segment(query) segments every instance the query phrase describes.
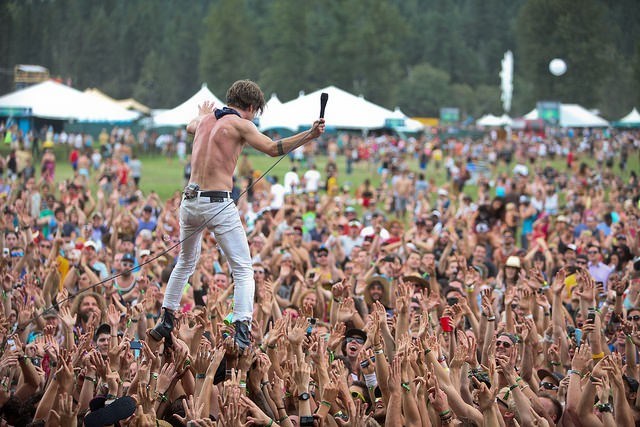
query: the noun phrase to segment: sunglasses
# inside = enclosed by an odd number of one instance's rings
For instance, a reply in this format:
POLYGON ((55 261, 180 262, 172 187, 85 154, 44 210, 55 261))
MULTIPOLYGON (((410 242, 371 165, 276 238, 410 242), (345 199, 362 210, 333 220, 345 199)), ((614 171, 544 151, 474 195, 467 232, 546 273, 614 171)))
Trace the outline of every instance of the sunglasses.
POLYGON ((502 347, 506 349, 511 348, 512 346, 512 344, 510 342, 506 341, 496 341, 496 347, 502 347))
POLYGON ((632 321, 640 321, 640 315, 635 315, 631 316, 627 316, 627 320, 632 321))
POLYGON ((542 388, 544 388, 546 390, 554 390, 552 391, 558 390, 558 386, 548 382, 541 382, 539 386, 542 388))
POLYGON ((328 256, 328 254, 323 252, 324 253, 320 253, 316 254, 316 256, 317 258, 326 257, 328 256))
POLYGON ((360 399, 364 404, 366 401, 366 400, 364 396, 359 392, 355 391, 351 391, 351 397, 354 399, 360 399))
POLYGON ((592 254, 595 255, 599 253, 598 251, 588 251, 588 254, 592 254))
POLYGON ((348 337, 345 339, 346 343, 356 342, 362 345, 366 342, 365 341, 362 337, 348 337))
POLYGON ((52 248, 52 245, 48 244, 41 244, 40 246, 41 248, 50 249, 52 248))

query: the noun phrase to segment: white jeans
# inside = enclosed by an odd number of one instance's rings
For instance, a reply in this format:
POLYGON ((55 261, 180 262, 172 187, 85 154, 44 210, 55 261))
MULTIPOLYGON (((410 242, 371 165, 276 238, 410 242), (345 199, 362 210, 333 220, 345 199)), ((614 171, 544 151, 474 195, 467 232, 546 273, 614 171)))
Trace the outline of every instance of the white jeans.
POLYGON ((164 297, 163 307, 173 310, 179 310, 183 290, 190 276, 194 273, 197 261, 200 256, 202 241, 201 237, 204 230, 208 229, 214 232, 216 240, 224 252, 232 269, 234 281, 234 299, 233 320, 248 321, 252 320, 255 285, 251 258, 246 235, 241 222, 237 208, 231 199, 226 198, 221 202, 210 202, 209 197, 198 197, 191 199, 183 198, 180 208, 180 240, 184 240, 181 245, 178 261, 171 274, 164 297))

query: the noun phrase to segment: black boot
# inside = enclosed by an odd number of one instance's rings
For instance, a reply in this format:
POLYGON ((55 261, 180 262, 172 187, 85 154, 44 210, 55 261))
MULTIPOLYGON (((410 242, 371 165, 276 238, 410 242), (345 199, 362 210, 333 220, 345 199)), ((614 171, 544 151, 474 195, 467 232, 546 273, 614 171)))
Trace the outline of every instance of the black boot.
POLYGON ((166 346, 171 346, 172 342, 172 337, 171 333, 174 327, 175 320, 174 315, 172 310, 163 307, 161 317, 159 318, 157 323, 155 327, 148 332, 150 336, 157 341, 161 341, 164 337, 166 346))
POLYGON ((246 321, 238 321, 240 320, 234 322, 235 335, 234 340, 240 351, 243 351, 249 347, 251 343, 251 334, 250 323, 246 321))

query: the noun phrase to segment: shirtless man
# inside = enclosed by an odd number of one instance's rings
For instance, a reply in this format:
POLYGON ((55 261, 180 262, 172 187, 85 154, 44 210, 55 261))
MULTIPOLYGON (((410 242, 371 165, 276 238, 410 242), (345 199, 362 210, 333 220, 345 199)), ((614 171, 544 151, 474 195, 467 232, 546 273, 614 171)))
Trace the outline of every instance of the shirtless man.
POLYGON ((400 214, 403 218, 406 216, 407 206, 411 192, 412 188, 412 180, 408 176, 407 170, 404 170, 399 178, 394 182, 393 189, 396 197, 395 202, 395 213, 400 214))
POLYGON ((229 260, 235 281, 233 315, 235 331, 235 342, 242 351, 250 345, 250 332, 255 288, 251 258, 246 236, 236 207, 231 198, 232 181, 237 162, 245 143, 273 157, 282 155, 320 136, 325 130, 324 119, 317 120, 309 130, 276 142, 259 132, 252 122, 258 112, 262 112, 265 104, 264 96, 257 84, 248 80, 241 80, 234 83, 227 92, 227 107, 214 110, 212 104, 205 102, 199 109, 199 115, 188 124, 187 131, 195 134, 194 138, 191 164, 192 168, 190 180, 180 207, 180 237, 182 241, 178 262, 171 274, 164 297, 162 314, 157 324, 150 332, 151 337, 159 341, 163 338, 171 346, 171 334, 174 324, 174 311, 179 309, 184 286, 194 271, 200 254, 202 231, 206 228, 214 232, 217 241, 229 260))

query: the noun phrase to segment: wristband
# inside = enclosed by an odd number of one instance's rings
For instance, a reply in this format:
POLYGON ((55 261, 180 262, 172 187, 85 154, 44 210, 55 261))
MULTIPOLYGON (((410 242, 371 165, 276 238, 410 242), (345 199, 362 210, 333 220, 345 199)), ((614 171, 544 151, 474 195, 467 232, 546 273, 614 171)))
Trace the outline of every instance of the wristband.
POLYGON ((384 350, 382 349, 378 349, 380 350, 375 350, 374 353, 375 354, 379 355, 384 353, 384 350))
POLYGON ((446 416, 452 412, 450 411, 452 410, 448 409, 444 411, 439 414, 439 415, 441 418, 446 416))
POLYGON ((332 404, 330 402, 326 401, 321 401, 320 404, 325 406, 329 408, 331 408, 332 404))
POLYGON ((85 376, 84 379, 93 383, 95 384, 93 385, 97 384, 97 380, 94 378, 89 376, 85 376))
POLYGON ((366 386, 369 388, 374 388, 378 385, 377 382, 377 378, 375 372, 374 373, 368 374, 364 374, 366 386))
MULTIPOLYGON (((561 363, 559 362, 551 361, 549 362, 551 366, 561 366, 561 363)), ((601 356, 604 357, 604 356, 605 355, 601 356)))
POLYGON ((604 358, 605 355, 603 351, 597 354, 592 354, 592 359, 595 360, 596 360, 604 358))
POLYGON ((159 375, 158 373, 154 372, 152 372, 151 375, 152 378, 157 380, 159 375))
POLYGON ((406 391, 410 391, 411 390, 408 382, 402 382, 401 384, 402 388, 406 390, 406 391))
POLYGON ((198 379, 204 379, 206 376, 206 374, 203 374, 199 373, 195 375, 195 378, 198 379))
POLYGON ((568 371, 569 375, 574 374, 580 375, 578 376, 581 378, 583 378, 583 374, 579 371, 571 369, 568 371))
POLYGON ((490 316, 492 317, 487 317, 487 321, 490 322, 492 322, 496 320, 496 317, 494 316, 490 316))
POLYGON ((274 421, 273 419, 270 419, 269 424, 268 422, 267 427, 271 427, 273 425, 274 421))

